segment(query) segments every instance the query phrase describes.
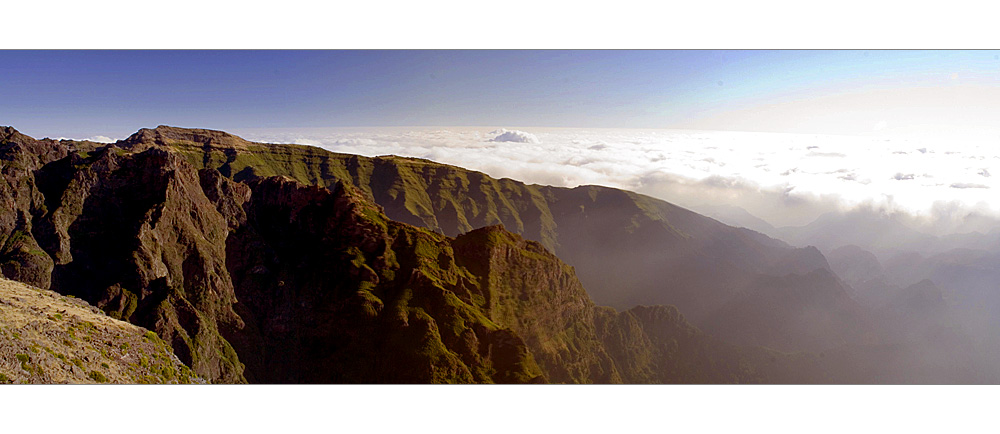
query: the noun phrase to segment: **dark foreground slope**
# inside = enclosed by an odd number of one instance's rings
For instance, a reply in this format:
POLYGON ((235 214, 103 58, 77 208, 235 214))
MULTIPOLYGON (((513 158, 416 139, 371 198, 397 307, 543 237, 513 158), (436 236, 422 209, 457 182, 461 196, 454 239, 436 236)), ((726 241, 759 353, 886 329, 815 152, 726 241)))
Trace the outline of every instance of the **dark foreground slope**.
POLYGON ((3 180, 0 197, 8 206, 0 215, 0 268, 6 276, 85 299, 112 315, 155 330, 196 373, 213 382, 700 382, 826 382, 813 356, 791 356, 764 349, 745 349, 720 342, 691 326, 671 307, 639 308, 621 313, 594 305, 571 269, 543 246, 493 225, 453 238, 386 218, 381 208, 350 184, 304 185, 290 178, 243 175, 239 182, 214 169, 197 170, 174 149, 155 145, 124 148, 81 142, 37 141, 8 129, 0 139, 3 180))
POLYGON ((329 186, 342 182, 356 187, 393 219, 452 236, 490 225, 503 224, 508 230, 538 242, 572 266, 596 303, 624 309, 640 304, 672 304, 700 327, 713 329, 719 336, 737 343, 751 344, 774 341, 773 327, 805 323, 808 330, 823 334, 813 339, 796 329, 779 330, 777 336, 788 338, 775 344, 787 349, 816 349, 799 343, 860 343, 871 321, 853 302, 846 290, 830 273, 812 273, 829 265, 816 248, 795 248, 750 230, 730 227, 672 204, 635 193, 605 187, 584 186, 573 189, 524 184, 510 179, 495 179, 481 173, 424 160, 391 156, 372 158, 330 152, 307 146, 254 143, 219 131, 161 127, 141 130, 118 145, 127 149, 165 148, 184 156, 194 167, 215 169, 238 182, 260 176, 288 176, 308 185, 329 186), (826 292, 802 291, 787 309, 773 309, 770 283, 791 273, 800 277, 781 281, 788 290, 823 288, 826 292), (731 315, 754 316, 762 309, 771 309, 772 323, 730 334, 740 326, 727 320, 731 315), (814 324, 798 313, 803 308, 819 312, 822 320, 814 324), (824 308, 831 299, 837 311, 825 312, 824 308))

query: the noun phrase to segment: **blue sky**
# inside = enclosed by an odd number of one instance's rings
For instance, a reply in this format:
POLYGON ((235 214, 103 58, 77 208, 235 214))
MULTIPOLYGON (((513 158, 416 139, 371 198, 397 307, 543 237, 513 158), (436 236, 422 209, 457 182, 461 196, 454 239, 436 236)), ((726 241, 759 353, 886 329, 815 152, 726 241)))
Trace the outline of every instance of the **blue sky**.
POLYGON ((907 132, 930 128, 981 129, 992 135, 1000 100, 992 93, 1000 88, 1000 53, 986 51, 665 51, 4 51, 0 72, 0 124, 13 126, 30 135, 55 137, 124 136, 140 128, 162 124, 219 129, 369 126, 468 126, 669 128, 858 134, 881 131, 907 132))

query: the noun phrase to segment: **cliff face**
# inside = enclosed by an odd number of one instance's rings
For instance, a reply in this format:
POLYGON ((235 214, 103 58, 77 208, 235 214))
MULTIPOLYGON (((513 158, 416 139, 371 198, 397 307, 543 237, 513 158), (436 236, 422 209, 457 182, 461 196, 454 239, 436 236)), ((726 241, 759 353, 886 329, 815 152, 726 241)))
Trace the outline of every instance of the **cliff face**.
POLYGON ((348 186, 336 185, 331 189, 302 185, 289 179, 269 178, 249 182, 252 193, 245 204, 246 224, 235 231, 227 243, 228 263, 237 285, 238 309, 249 325, 232 339, 248 367, 248 378, 254 382, 393 383, 482 382, 536 382, 546 380, 528 348, 516 332, 484 315, 480 304, 486 299, 476 277, 458 264, 447 237, 386 219, 381 212, 348 186))
POLYGON ((16 214, 14 229, 8 231, 8 261, 17 265, 5 267, 5 276, 79 297, 97 305, 111 315, 154 330, 171 344, 178 356, 200 374, 213 381, 242 382, 242 368, 235 354, 219 333, 220 328, 239 328, 242 324, 230 307, 234 300, 232 283, 224 264, 224 244, 229 231, 225 220, 201 190, 196 172, 180 158, 167 151, 154 149, 141 153, 129 153, 115 147, 78 146, 73 143, 38 141, 30 146, 20 143, 8 148, 7 160, 20 164, 18 186, 12 189, 15 213, 2 213, 6 217, 16 214), (47 158, 30 158, 41 154, 47 158))
POLYGON ((5 276, 46 289, 50 284, 50 276, 53 266, 53 260, 44 253, 32 235, 33 220, 46 212, 46 203, 35 182, 33 171, 44 164, 65 156, 68 152, 67 147, 57 145, 51 141, 38 141, 19 133, 11 127, 2 127, 0 131, 0 201, 5 212, 0 212, 0 273, 5 276))

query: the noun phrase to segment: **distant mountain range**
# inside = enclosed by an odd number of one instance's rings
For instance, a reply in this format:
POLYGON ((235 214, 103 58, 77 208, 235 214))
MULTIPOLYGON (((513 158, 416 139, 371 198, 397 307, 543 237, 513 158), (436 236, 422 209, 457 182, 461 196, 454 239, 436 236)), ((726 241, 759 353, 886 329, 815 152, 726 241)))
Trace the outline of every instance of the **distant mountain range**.
MULTIPOLYGON (((938 377, 947 382, 979 381, 981 371, 976 358, 940 366, 927 378, 928 361, 912 355, 911 337, 898 337, 875 310, 853 298, 856 289, 839 278, 816 247, 797 248, 754 231, 734 227, 654 198, 612 188, 584 186, 571 189, 527 184, 425 160, 392 156, 371 158, 329 152, 308 146, 253 143, 220 131, 161 127, 142 130, 115 144, 31 139, 8 127, 0 131, 0 200, 8 205, 0 214, 0 271, 5 277, 87 300, 111 316, 154 330, 197 375, 212 382, 301 383, 569 382, 574 383, 743 383, 909 382, 938 377), (887 373, 891 360, 908 362, 887 373)), ((927 307, 916 301, 901 304, 918 310, 927 307)))

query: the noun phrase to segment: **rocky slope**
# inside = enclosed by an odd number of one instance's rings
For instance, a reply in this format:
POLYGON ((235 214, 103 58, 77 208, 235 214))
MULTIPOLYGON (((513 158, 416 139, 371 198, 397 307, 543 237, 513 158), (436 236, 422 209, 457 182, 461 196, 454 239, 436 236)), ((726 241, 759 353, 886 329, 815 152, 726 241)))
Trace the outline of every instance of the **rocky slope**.
POLYGON ((147 383, 180 383, 203 382, 178 360, 169 346, 150 331, 125 322, 112 319, 96 308, 80 300, 5 279, 0 279, 0 383, 122 383, 126 384, 147 383))

